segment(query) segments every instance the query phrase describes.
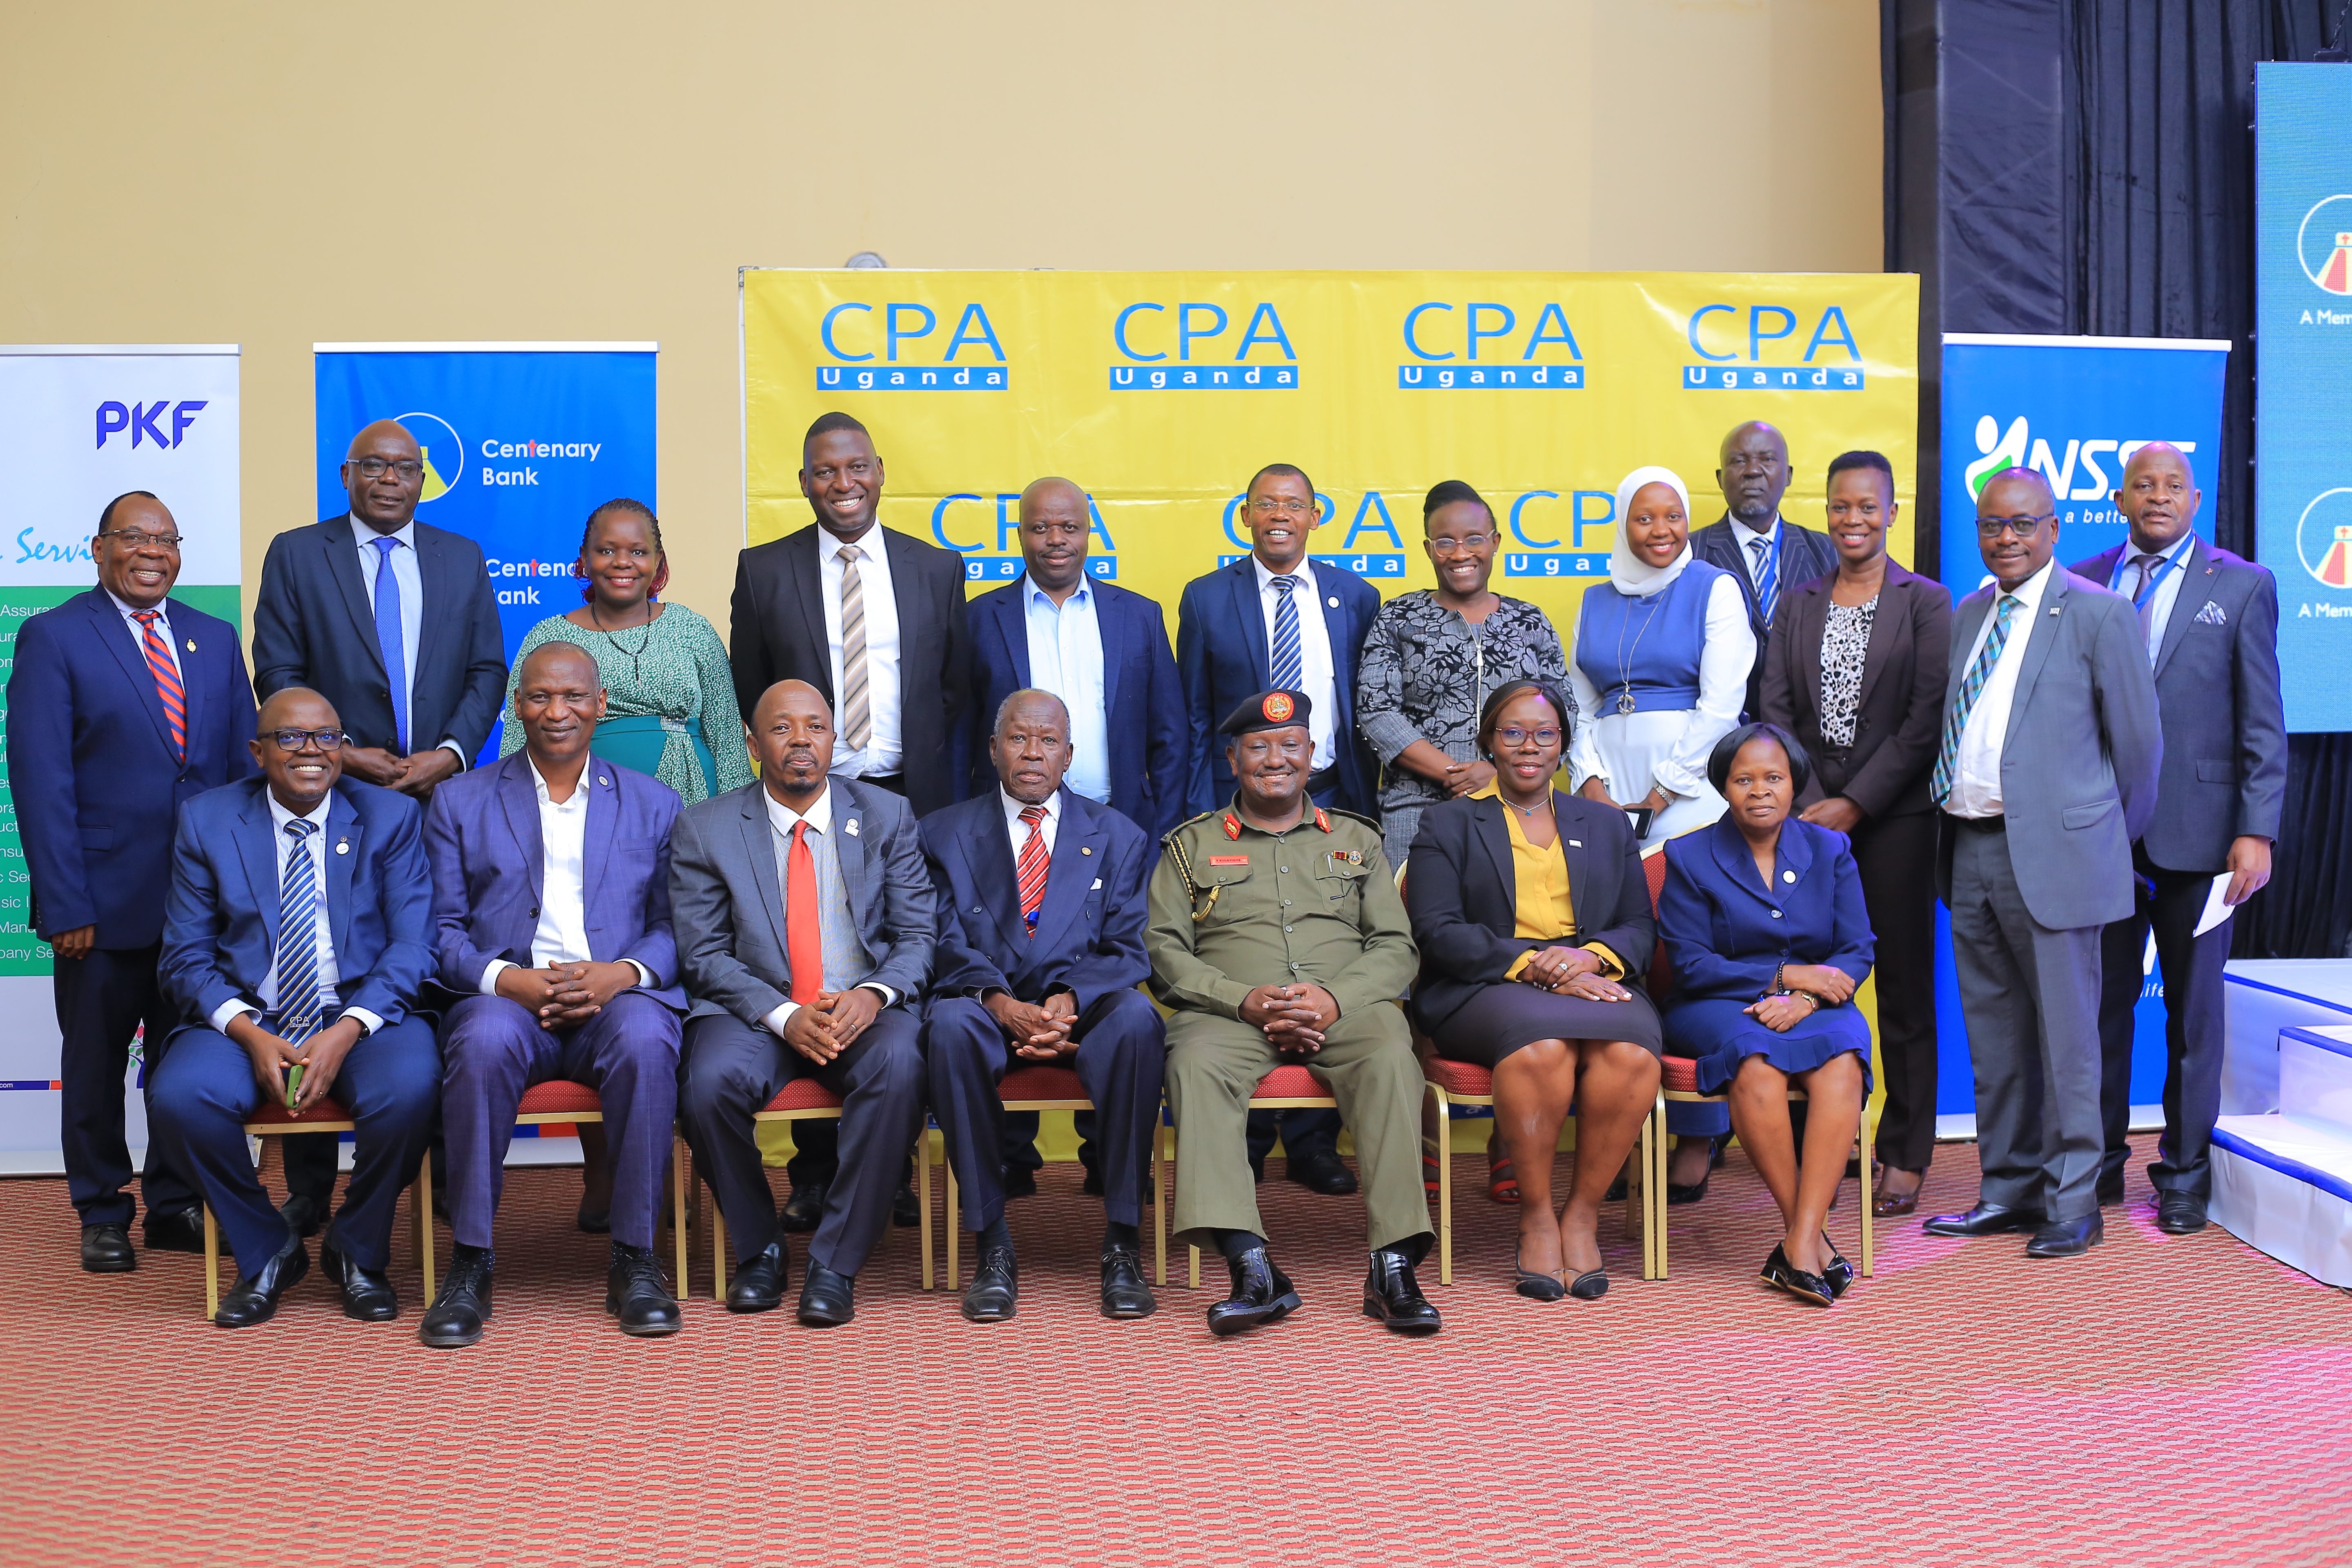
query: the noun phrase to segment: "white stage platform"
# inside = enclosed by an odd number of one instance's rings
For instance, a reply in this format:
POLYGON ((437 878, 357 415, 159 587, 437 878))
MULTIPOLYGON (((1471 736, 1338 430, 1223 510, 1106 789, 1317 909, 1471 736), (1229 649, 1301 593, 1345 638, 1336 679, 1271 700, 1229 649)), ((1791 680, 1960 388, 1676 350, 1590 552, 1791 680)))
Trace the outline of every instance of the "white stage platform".
POLYGON ((2211 1219, 2250 1244, 2332 1286, 2352 1287, 2352 960, 2233 961, 2226 969, 2226 1047, 2220 1121, 2214 1133, 2211 1219))

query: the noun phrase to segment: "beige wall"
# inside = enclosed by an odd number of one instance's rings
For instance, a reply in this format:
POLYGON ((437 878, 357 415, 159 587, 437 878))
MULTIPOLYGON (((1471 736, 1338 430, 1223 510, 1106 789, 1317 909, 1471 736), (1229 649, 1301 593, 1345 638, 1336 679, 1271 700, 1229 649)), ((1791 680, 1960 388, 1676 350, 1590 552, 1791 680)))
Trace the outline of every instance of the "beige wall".
POLYGON ((661 497, 678 597, 720 620, 740 531, 735 276, 738 265, 830 266, 869 247, 901 266, 1238 268, 1286 267, 1877 270, 1881 260, 1878 44, 1873 0, 1564 0, 1523 4, 1193 4, 1147 8, 1055 3, 455 5, 435 0, 373 8, 251 0, 213 7, 127 0, 108 5, 14 5, 0 18, 0 342, 242 342, 247 584, 271 533, 312 518, 311 343, 315 341, 597 339, 661 342, 661 497))

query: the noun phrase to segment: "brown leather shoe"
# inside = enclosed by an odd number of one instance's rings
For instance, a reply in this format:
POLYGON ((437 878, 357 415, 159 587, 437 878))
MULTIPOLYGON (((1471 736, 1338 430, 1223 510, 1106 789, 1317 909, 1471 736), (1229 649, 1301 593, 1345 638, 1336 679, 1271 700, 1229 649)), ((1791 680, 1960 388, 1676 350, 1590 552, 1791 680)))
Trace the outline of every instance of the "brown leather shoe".
POLYGON ((1898 1195, 1882 1193, 1874 1195, 1873 1215, 1878 1217, 1892 1217, 1908 1215, 1916 1212, 1918 1204, 1919 1189, 1914 1189, 1910 1194, 1898 1195))

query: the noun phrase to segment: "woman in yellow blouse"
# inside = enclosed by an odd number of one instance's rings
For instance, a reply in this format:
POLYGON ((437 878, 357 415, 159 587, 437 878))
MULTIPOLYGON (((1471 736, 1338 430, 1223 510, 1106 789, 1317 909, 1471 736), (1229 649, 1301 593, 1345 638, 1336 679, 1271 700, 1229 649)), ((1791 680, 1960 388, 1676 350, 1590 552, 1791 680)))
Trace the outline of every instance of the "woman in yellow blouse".
POLYGON ((1520 1195, 1517 1289, 1536 1300, 1598 1297, 1608 1289, 1596 1238, 1599 1210, 1654 1102, 1662 1049, 1659 1017, 1638 983, 1652 959, 1656 933, 1637 842, 1622 811, 1554 789, 1571 709, 1555 687, 1523 679, 1500 686, 1484 705, 1477 733, 1479 752, 1496 767, 1496 780, 1475 795, 1427 807, 1410 853, 1404 894, 1423 965, 1411 1006, 1440 1055, 1491 1068, 1496 1129, 1517 1171, 1520 1195), (1559 1134, 1572 1104, 1577 1115, 1577 1155, 1566 1210, 1554 1217, 1550 1175, 1559 1134))

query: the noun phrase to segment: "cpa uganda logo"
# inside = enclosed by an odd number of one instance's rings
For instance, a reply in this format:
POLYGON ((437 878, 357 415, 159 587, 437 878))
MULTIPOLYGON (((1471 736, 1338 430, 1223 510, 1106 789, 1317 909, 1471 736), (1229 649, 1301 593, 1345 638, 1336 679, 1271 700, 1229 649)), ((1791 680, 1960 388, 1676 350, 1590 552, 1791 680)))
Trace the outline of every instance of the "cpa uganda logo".
POLYGON ((418 445, 425 468, 420 503, 433 501, 455 487, 465 468, 465 450, 463 441, 449 423, 438 416, 420 411, 398 415, 397 422, 407 428, 418 445))
POLYGON ((2321 584, 2338 590, 2352 588, 2352 487, 2340 487, 2324 491, 2307 505, 2297 523, 2296 539, 2299 558, 2305 570, 2321 584))
POLYGON ((2296 245, 2299 263, 2313 285, 2337 296, 2352 296, 2352 194, 2340 194, 2325 198, 2306 213, 2298 230, 2296 245))

